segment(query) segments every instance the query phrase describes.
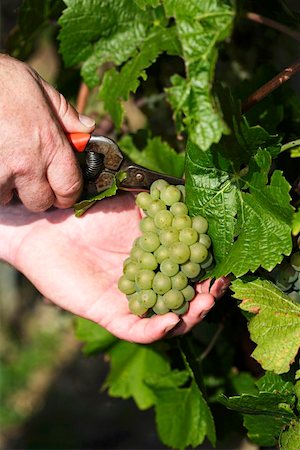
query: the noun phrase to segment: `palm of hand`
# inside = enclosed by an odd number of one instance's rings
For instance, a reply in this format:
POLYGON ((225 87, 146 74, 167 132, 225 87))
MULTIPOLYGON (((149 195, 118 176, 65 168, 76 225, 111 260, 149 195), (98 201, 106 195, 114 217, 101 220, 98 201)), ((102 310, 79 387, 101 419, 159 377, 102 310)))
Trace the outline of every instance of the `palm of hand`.
POLYGON ((133 241, 139 234, 140 211, 135 207, 133 195, 129 194, 120 194, 116 197, 101 201, 82 217, 78 219, 74 215, 72 210, 53 209, 41 214, 32 214, 19 205, 0 208, 0 231, 8 246, 7 260, 26 275, 43 295, 61 307, 75 314, 89 319, 98 323, 120 338, 135 342, 148 343, 162 338, 173 328, 172 335, 185 333, 201 320, 214 303, 214 298, 220 296, 226 282, 222 279, 215 282, 209 294, 209 281, 199 284, 197 289, 199 293, 191 303, 189 311, 181 319, 171 312, 163 316, 154 316, 150 319, 136 317, 129 312, 125 295, 118 291, 117 283, 122 271, 123 260, 128 256, 133 241))

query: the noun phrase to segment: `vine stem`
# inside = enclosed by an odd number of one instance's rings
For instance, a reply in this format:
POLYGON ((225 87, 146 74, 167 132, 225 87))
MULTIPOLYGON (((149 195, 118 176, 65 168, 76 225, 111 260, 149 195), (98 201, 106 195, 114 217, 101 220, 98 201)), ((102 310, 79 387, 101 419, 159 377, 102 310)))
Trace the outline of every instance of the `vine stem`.
POLYGON ((252 12, 246 12, 246 17, 250 20, 255 22, 261 24, 268 26, 289 36, 300 42, 300 33, 296 31, 293 30, 285 25, 256 13, 252 12))
POLYGON ((221 322, 218 326, 218 327, 209 344, 206 348, 201 354, 198 358, 201 362, 206 358, 215 345, 218 339, 224 328, 224 323, 221 322))
POLYGON ((280 86, 291 78, 298 72, 300 71, 300 59, 293 64, 286 68, 272 79, 266 83, 248 97, 242 104, 242 113, 246 112, 256 104, 280 86))
POLYGON ((77 109, 78 113, 83 114, 88 100, 89 94, 89 89, 87 85, 83 82, 82 82, 79 89, 76 102, 76 111, 77 109))

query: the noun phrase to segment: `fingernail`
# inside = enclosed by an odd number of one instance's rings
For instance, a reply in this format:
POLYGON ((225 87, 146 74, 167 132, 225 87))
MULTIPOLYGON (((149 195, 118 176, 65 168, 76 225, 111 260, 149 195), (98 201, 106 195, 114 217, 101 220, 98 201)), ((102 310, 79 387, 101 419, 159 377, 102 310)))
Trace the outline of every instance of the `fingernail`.
POLYGON ((79 119, 80 121, 85 127, 90 128, 95 126, 95 120, 85 115, 79 114, 79 119))

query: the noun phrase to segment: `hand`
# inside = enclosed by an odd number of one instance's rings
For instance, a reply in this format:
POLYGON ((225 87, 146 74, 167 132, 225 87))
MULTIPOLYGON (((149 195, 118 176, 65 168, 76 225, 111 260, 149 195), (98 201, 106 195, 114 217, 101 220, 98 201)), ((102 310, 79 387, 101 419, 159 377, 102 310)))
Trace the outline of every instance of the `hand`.
POLYGON ((94 121, 86 116, 80 116, 61 94, 39 77, 37 73, 25 64, 6 55, 0 55, 0 84, 1 88, 0 107, 0 206, 10 202, 14 189, 25 206, 32 211, 43 211, 54 205, 60 208, 70 207, 76 200, 80 194, 82 186, 82 175, 73 151, 66 137, 64 132, 91 132, 94 128, 94 121))
POLYGON ((76 218, 71 210, 60 210, 54 209, 38 214, 27 211, 20 205, 11 205, 0 208, 0 257, 24 273, 44 296, 64 309, 98 323, 119 338, 140 343, 148 343, 165 337, 171 329, 172 336, 185 333, 201 320, 214 304, 215 298, 221 296, 228 284, 228 280, 224 278, 217 280, 209 292, 209 280, 197 285, 197 297, 191 302, 189 311, 181 318, 173 313, 150 318, 139 318, 129 312, 126 296, 118 290, 117 283, 122 271, 123 260, 128 256, 133 241, 139 234, 140 211, 135 205, 133 196, 128 193, 120 193, 115 197, 103 200, 96 205, 81 218, 76 218))

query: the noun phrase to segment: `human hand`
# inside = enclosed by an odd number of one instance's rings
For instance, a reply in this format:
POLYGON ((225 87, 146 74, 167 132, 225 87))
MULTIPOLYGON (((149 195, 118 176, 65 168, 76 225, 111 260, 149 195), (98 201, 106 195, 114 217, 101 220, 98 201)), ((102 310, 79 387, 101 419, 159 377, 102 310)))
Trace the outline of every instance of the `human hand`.
POLYGON ((1 88, 0 113, 0 206, 9 203, 15 189, 23 204, 32 211, 43 211, 54 205, 59 208, 66 208, 71 206, 79 196, 82 188, 82 175, 74 153, 65 135, 66 132, 91 132, 94 128, 94 121, 86 116, 80 116, 61 94, 42 79, 29 66, 6 55, 1 54, 0 59, 0 84, 1 88))
POLYGON ((10 205, 0 208, 0 257, 24 273, 44 296, 68 311, 96 322, 121 339, 141 343, 148 343, 161 339, 169 334, 173 336, 186 333, 204 317, 214 304, 215 299, 221 296, 228 285, 228 280, 224 278, 217 280, 209 291, 209 280, 197 285, 197 296, 192 301, 188 312, 180 318, 173 313, 149 318, 139 318, 129 312, 126 296, 118 290, 117 283, 122 271, 122 263, 129 254, 133 240, 139 235, 140 210, 135 206, 134 197, 128 193, 119 193, 116 197, 102 200, 81 218, 76 218, 71 210, 52 209, 39 214, 26 211, 22 205, 10 205))

